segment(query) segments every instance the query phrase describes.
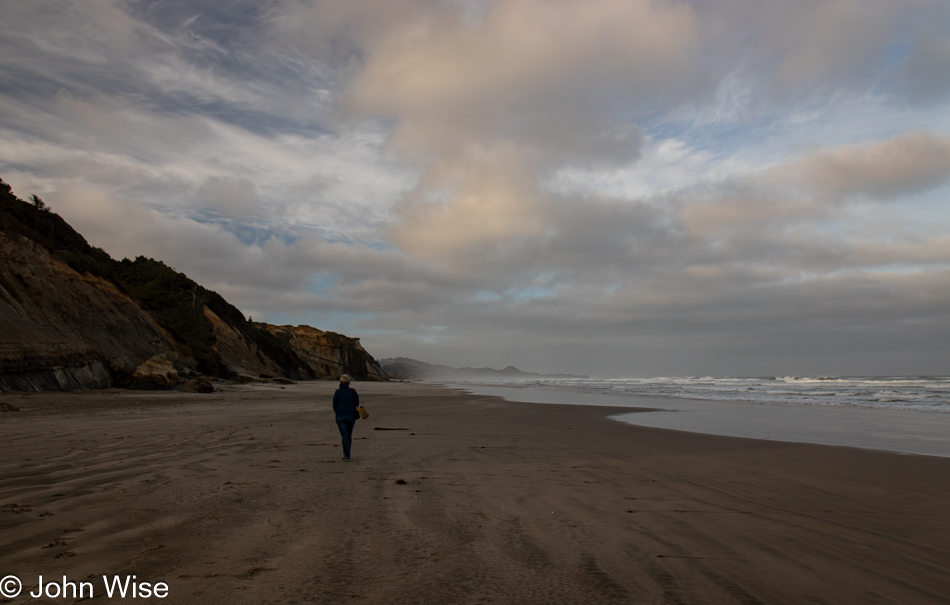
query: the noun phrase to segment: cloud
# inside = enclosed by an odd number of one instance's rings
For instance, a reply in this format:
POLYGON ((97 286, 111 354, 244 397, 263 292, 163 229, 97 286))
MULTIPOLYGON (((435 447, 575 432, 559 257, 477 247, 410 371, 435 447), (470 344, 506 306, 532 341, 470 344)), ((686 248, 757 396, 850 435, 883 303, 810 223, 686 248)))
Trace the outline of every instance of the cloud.
MULTIPOLYGON (((712 69, 757 82, 756 91, 758 102, 786 104, 789 99, 851 89, 863 90, 870 86, 900 86, 900 80, 911 66, 910 58, 922 53, 937 39, 946 36, 946 24, 950 13, 945 4, 931 0, 874 0, 873 4, 860 0, 806 0, 799 2, 780 0, 749 1, 745 0, 721 0, 713 3, 693 2, 703 24, 705 58, 712 69)), ((943 80, 936 70, 928 74, 943 80)))
POLYGON ((875 199, 894 199, 928 190, 940 185, 950 179, 950 137, 935 137, 926 133, 914 133, 878 143, 860 146, 852 145, 820 153, 774 171, 769 177, 788 185, 799 184, 822 196, 837 200, 846 199, 852 196, 865 196, 875 199))
POLYGON ((228 213, 240 217, 248 214, 256 207, 258 200, 257 189, 253 182, 245 178, 233 179, 211 176, 202 183, 197 192, 196 197, 198 201, 202 201, 213 207, 222 209, 228 213))
POLYGON ((599 122, 596 111, 606 109, 614 95, 643 101, 669 89, 687 73, 697 27, 692 12, 684 5, 657 4, 645 1, 598 0, 584 3, 527 1, 516 3, 492 3, 478 23, 472 23, 456 8, 431 11, 411 25, 387 32, 371 48, 366 64, 353 83, 350 102, 354 110, 397 118, 393 141, 418 154, 437 153, 500 137, 537 142, 541 154, 566 148, 608 158, 618 153, 629 156, 622 136, 615 139, 603 131, 614 123, 599 122))
POLYGON ((921 369, 947 335, 947 305, 950 148, 946 51, 950 9, 935 0, 715 0, 711 2, 660 0, 393 0, 279 0, 122 2, 43 0, 9 6, 0 40, 0 173, 23 196, 37 192, 91 240, 116 256, 144 254, 162 259, 221 293, 257 319, 304 322, 361 336, 374 355, 405 354, 462 365, 507 365, 598 373, 803 373, 808 363, 889 369, 885 351, 903 351, 921 369))
MULTIPOLYGON (((356 284, 365 289, 369 283, 383 278, 396 286, 390 290, 404 289, 406 283, 422 281, 422 275, 407 271, 405 266, 389 255, 360 244, 328 243, 308 235, 289 243, 274 237, 249 245, 219 225, 198 222, 186 217, 170 217, 160 212, 112 196, 108 189, 80 184, 57 190, 55 210, 63 215, 94 245, 106 245, 107 251, 117 258, 142 255, 157 258, 180 270, 186 268, 190 277, 229 298, 235 295, 262 320, 276 313, 291 313, 317 309, 332 310, 350 310, 362 307, 385 310, 387 305, 372 301, 355 302, 348 294, 356 284), (321 293, 312 291, 312 283, 328 277, 339 284, 339 292, 321 293)), ((227 191, 235 183, 217 183, 227 191)), ((392 298, 392 292, 377 295, 392 298)))
POLYGON ((535 183, 530 179, 531 171, 524 167, 525 160, 520 149, 513 148, 502 152, 494 150, 475 158, 463 166, 455 162, 434 166, 425 173, 416 189, 408 195, 396 209, 397 222, 392 228, 393 241, 402 249, 421 258, 437 258, 457 251, 506 246, 524 239, 542 235, 544 231, 544 208, 538 199, 535 183), (430 200, 439 197, 448 198, 443 200, 430 200))
POLYGON ((780 222, 786 225, 840 217, 840 205, 850 201, 885 201, 904 200, 909 196, 932 190, 946 183, 950 177, 950 137, 936 137, 922 133, 911 133, 894 139, 862 145, 848 145, 831 149, 813 150, 812 154, 720 186, 718 192, 710 198, 693 198, 681 204, 684 221, 693 232, 707 236, 730 230, 739 230, 780 222))
POLYGON ((930 23, 927 32, 921 36, 921 40, 908 58, 900 73, 906 82, 910 97, 917 102, 934 101, 945 97, 950 90, 950 39, 950 14, 942 22, 930 23))
MULTIPOLYGON (((876 12, 855 1, 809 2, 720 3, 714 16, 706 5, 607 1, 585 3, 542 2, 490 3, 474 21, 455 3, 423 11, 364 42, 364 65, 354 78, 348 102, 350 110, 394 119, 391 144, 428 167, 418 187, 395 208, 394 240, 405 252, 425 256, 469 257, 489 245, 518 247, 518 241, 545 233, 552 209, 545 191, 533 185, 553 171, 636 161, 644 140, 635 121, 657 109, 658 104, 704 104, 713 101, 714 81, 753 82, 763 80, 776 96, 807 81, 824 90, 831 81, 850 88, 878 77, 880 55, 893 43, 893 33, 911 22, 901 4, 884 1, 876 12), (737 40, 733 46, 723 44, 723 39, 737 40)), ((824 157, 787 170, 800 172, 810 190, 832 187, 834 178, 850 180, 855 194, 898 195, 901 185, 893 179, 905 178, 930 188, 929 178, 940 180, 940 161, 909 156, 928 153, 926 134, 917 139, 894 143, 900 149, 868 151, 876 157, 824 157), (908 163, 881 169, 889 153, 908 163)), ((768 206, 743 197, 759 193, 746 190, 717 205, 715 223, 735 214, 737 219, 808 216, 821 209, 815 200, 792 200, 768 206)))
POLYGON ((365 65, 354 79, 348 102, 351 111, 395 119, 390 144, 428 166, 416 190, 397 206, 393 237, 402 250, 424 257, 451 254, 470 254, 475 247, 507 245, 543 233, 546 209, 536 183, 539 172, 566 164, 626 163, 637 156, 642 139, 634 122, 611 111, 611 103, 652 104, 660 93, 669 93, 688 72, 697 25, 688 6, 608 0, 585 3, 528 1, 516 3, 492 3, 475 23, 456 5, 447 4, 423 13, 415 21, 385 32, 368 44, 365 65))

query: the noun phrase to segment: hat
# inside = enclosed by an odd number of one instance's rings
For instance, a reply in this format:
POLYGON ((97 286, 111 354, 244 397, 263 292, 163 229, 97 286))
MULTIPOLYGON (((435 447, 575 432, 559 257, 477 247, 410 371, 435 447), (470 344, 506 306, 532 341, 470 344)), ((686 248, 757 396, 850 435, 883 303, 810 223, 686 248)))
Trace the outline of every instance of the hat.
POLYGON ((343 374, 340 378, 340 383, 348 383, 352 380, 351 379, 347 374, 343 374))

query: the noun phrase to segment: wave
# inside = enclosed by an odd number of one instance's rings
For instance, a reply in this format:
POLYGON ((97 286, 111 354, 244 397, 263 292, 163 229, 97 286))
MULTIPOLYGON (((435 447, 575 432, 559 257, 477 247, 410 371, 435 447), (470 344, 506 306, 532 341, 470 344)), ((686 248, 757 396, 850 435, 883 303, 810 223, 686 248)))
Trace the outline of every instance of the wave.
POLYGON ((695 400, 733 401, 737 402, 780 405, 837 406, 880 408, 921 412, 950 412, 950 377, 943 376, 929 377, 848 377, 826 376, 804 377, 799 376, 735 377, 704 377, 613 378, 609 379, 575 378, 536 379, 529 381, 491 381, 502 386, 529 386, 553 389, 635 396, 654 396, 695 400))

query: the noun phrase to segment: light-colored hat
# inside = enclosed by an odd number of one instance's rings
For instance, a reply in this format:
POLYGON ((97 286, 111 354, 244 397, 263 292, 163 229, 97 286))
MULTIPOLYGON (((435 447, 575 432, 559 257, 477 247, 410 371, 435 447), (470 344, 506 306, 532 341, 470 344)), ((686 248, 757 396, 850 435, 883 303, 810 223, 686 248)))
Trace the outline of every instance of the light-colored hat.
POLYGON ((347 374, 343 374, 340 378, 340 383, 350 383, 351 379, 347 374))

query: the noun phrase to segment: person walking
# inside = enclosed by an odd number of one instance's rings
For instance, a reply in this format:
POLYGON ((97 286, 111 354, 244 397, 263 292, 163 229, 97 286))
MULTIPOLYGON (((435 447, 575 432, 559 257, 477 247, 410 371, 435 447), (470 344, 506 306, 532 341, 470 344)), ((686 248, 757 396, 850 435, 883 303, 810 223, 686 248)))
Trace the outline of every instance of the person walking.
POLYGON ((351 378, 344 373, 340 378, 340 385, 334 394, 332 403, 337 425, 341 434, 344 457, 344 461, 350 461, 352 437, 356 421, 359 416, 357 409, 360 404, 358 393, 350 385, 351 378))

